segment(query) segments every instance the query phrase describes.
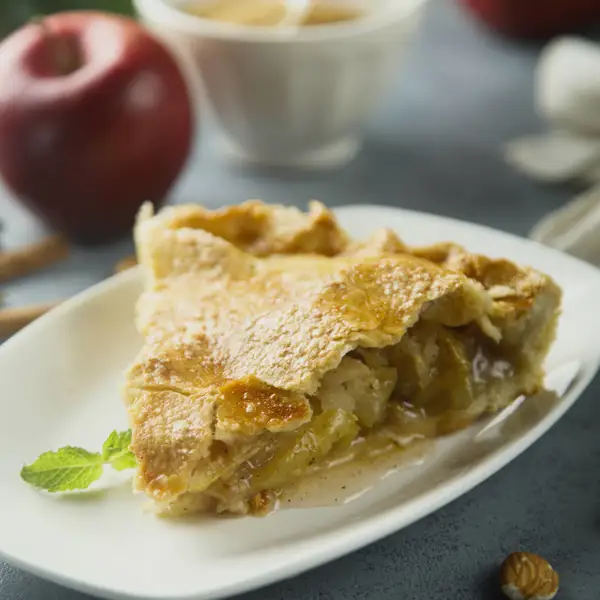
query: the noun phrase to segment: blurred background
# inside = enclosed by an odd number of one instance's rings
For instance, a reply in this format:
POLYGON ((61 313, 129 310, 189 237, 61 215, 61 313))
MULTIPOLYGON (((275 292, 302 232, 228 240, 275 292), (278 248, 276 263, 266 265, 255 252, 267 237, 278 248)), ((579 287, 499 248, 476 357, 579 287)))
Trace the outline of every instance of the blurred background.
MULTIPOLYGON (((169 196, 168 202, 197 202, 211 209, 253 198, 305 208, 307 200, 316 198, 331 206, 372 203, 437 214, 479 223, 526 237, 549 216, 577 201, 577 213, 586 223, 600 222, 600 53, 597 46, 600 0, 430 0, 414 38, 399 48, 393 62, 389 88, 366 124, 361 152, 339 170, 286 172, 230 164, 219 153, 217 130, 201 102, 189 159, 169 196), (540 64, 551 65, 540 78, 540 64)), ((447 599, 449 589, 463 600, 493 598, 478 583, 508 546, 523 542, 569 564, 568 598, 595 599, 599 588, 596 520, 600 481, 595 475, 598 466, 597 401, 599 383, 545 446, 542 441, 507 475, 501 475, 403 537, 396 536, 336 564, 251 596, 264 599, 397 597, 398 591, 417 598, 427 580, 429 597, 447 599), (433 578, 429 567, 434 561, 437 569, 433 578)), ((47 310, 118 271, 134 250, 130 236, 91 247, 68 243, 58 236, 18 200, 18 195, 0 185, 0 257, 18 266, 24 254, 38 260, 27 273, 14 271, 0 281, 0 317, 7 324, 0 342, 47 310)), ((75 9, 91 9, 133 15, 131 0, 0 0, 0 39, 37 16, 75 9)), ((0 563, 0 600, 86 599, 0 563)), ((600 264, 599 244, 582 247, 574 234, 563 248, 600 264)), ((106 152, 111 156, 126 145, 125 136, 115 135, 106 152)), ((587 237, 600 241, 600 226, 587 229, 587 237)), ((114 195, 105 195, 107 210, 115 210, 114 195)), ((369 96, 372 88, 362 87, 358 96, 369 96)), ((564 238, 543 240, 557 246, 564 238)))
MULTIPOLYGON (((375 94, 372 86, 354 85, 357 105, 364 97, 376 96, 377 104, 365 120, 362 144, 354 159, 334 169, 286 172, 223 160, 219 126, 209 109, 235 105, 232 101, 193 102, 199 111, 187 162, 169 193, 168 202, 198 202, 212 209, 253 198, 305 207, 307 199, 316 198, 331 206, 362 203, 383 204, 466 219, 527 237, 535 225, 591 186, 595 193, 600 171, 599 121, 600 85, 590 74, 600 72, 600 53, 594 43, 600 20, 600 0, 428 0, 413 33, 395 47, 385 93, 375 94), (558 44, 561 52, 554 55, 551 87, 553 103, 540 107, 540 64, 548 48, 558 44), (566 140, 552 137, 558 128, 564 134, 565 114, 573 121, 573 132, 566 140), (581 172, 570 170, 573 149, 583 159, 581 172), (574 34, 590 46, 563 45, 574 34), (507 149, 525 140, 515 158, 507 149), (531 152, 531 142, 540 152, 531 152)), ((128 236, 95 249, 73 247, 71 258, 59 275, 63 284, 59 296, 70 296, 111 273, 114 263, 133 250, 128 236)), ((134 15, 133 0, 0 0, 0 38, 38 16, 80 8, 134 15)), ((49 233, 48 227, 20 202, 14 189, 0 187, 0 218, 5 222, 0 241, 5 248, 22 247, 49 233)), ((285 76, 286 63, 276 64, 277 53, 264 53, 265 67, 259 65, 255 73, 241 67, 236 76, 247 88, 241 96, 249 98, 254 87, 267 109, 247 120, 260 127, 272 117, 287 125, 286 111, 273 110, 273 97, 279 95, 283 108, 286 100, 284 85, 264 86, 265 73, 279 67, 285 76)), ((21 278, 5 288, 4 299, 8 304, 21 305, 55 296, 56 271, 33 278, 21 278)), ((322 102, 316 109, 308 103, 304 114, 331 112, 335 121, 337 101, 334 66, 323 84, 322 102)), ((198 57, 197 72, 207 79, 224 71, 218 51, 211 54, 209 63, 198 57)), ((122 136, 114 135, 110 154, 127 145, 122 136)), ((217 115, 228 125, 245 120, 236 115, 217 115)), ((152 5, 154 0, 137 0, 139 5, 152 5)), ((361 56, 345 59, 361 65, 361 56)), ((107 194, 107 210, 115 209, 107 194)), ((306 71, 318 71, 308 63, 306 71)), ((593 197, 589 207, 598 206, 593 197)), ((222 56, 231 56, 227 47, 222 56)))
POLYGON ((33 17, 66 10, 81 9, 94 9, 126 14, 134 14, 130 0, 3 0, 0 4, 0 36, 5 35, 23 24, 33 17))

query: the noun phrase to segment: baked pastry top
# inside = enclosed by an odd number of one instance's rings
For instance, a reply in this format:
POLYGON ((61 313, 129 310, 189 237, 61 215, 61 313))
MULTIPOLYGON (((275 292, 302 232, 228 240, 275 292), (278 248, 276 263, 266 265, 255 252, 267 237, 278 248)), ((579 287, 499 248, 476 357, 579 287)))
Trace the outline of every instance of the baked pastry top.
POLYGON ((146 288, 137 306, 137 327, 145 338, 144 347, 127 373, 125 397, 133 432, 132 449, 138 460, 137 488, 146 492, 163 512, 205 511, 263 513, 273 507, 279 494, 308 475, 365 447, 403 446, 416 438, 435 437, 467 426, 484 414, 502 409, 519 396, 535 393, 542 386, 544 358, 554 337, 560 302, 560 290, 548 276, 506 261, 473 255, 454 243, 410 249, 390 230, 377 230, 366 242, 351 240, 324 206, 314 201, 307 212, 252 201, 212 213, 198 206, 172 207, 153 216, 150 205, 141 210, 135 232, 138 258, 145 272, 146 288))

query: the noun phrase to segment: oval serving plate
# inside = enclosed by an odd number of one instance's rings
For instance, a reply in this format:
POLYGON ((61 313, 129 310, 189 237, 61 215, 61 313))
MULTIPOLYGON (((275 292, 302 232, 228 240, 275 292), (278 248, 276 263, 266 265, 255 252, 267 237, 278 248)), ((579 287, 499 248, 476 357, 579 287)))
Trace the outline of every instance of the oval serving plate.
POLYGON ((552 275, 564 289, 564 309, 555 346, 547 362, 548 386, 559 394, 558 402, 546 394, 512 406, 505 412, 460 433, 437 441, 420 465, 408 467, 383 480, 354 501, 332 507, 282 510, 266 518, 217 519, 213 518, 160 519, 145 511, 144 499, 131 493, 129 478, 107 477, 94 489, 82 494, 54 496, 36 492, 19 479, 20 466, 44 451, 68 444, 97 449, 111 429, 127 426, 119 392, 123 372, 142 344, 133 324, 134 303, 142 287, 137 269, 117 276, 67 302, 0 346, 0 379, 4 385, 0 407, 0 488, 3 494, 0 515, 0 555, 9 562, 56 582, 106 598, 182 600, 217 598, 246 591, 301 572, 352 551, 404 527, 462 495, 503 467, 545 433, 571 406, 593 377, 600 363, 600 345, 597 340, 600 318, 596 303, 600 293, 600 271, 577 260, 531 242, 468 223, 393 208, 356 206, 336 210, 342 224, 355 236, 364 236, 379 225, 394 228, 408 243, 421 244, 454 239, 471 250, 532 265, 552 275))

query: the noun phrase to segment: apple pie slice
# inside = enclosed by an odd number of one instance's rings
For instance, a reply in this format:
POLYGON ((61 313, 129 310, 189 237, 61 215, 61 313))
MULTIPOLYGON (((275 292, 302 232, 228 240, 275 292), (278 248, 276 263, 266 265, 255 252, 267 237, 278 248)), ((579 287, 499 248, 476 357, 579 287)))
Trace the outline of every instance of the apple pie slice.
POLYGON ((550 278, 531 269, 471 254, 456 244, 410 249, 389 230, 379 230, 363 243, 352 240, 323 205, 313 202, 308 213, 254 201, 214 212, 195 206, 169 208, 154 216, 149 205, 141 211, 135 233, 139 261, 145 270, 146 288, 137 306, 137 326, 145 338, 143 350, 128 371, 125 394, 133 435, 132 449, 139 463, 136 485, 154 500, 159 511, 170 514, 192 511, 263 513, 273 509, 279 494, 313 473, 361 453, 406 445, 415 439, 436 437, 468 426, 483 415, 503 408, 521 395, 533 394, 542 386, 544 359, 555 334, 561 291, 550 278))

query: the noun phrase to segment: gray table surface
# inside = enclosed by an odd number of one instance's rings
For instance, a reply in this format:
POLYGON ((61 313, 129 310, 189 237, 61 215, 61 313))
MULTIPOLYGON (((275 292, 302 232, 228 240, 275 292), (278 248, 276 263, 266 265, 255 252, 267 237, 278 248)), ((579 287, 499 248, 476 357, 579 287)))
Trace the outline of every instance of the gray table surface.
MULTIPOLYGON (((409 58, 408 66, 370 126, 363 151, 353 164, 340 172, 295 176, 235 169, 224 164, 215 153, 210 134, 204 135, 193 162, 173 194, 176 201, 196 201, 212 207, 252 198, 303 205, 307 199, 318 198, 333 206, 367 202, 394 205, 467 219, 524 235, 539 217, 565 201, 572 190, 540 187, 515 173, 501 161, 501 143, 517 135, 538 131, 542 126, 533 111, 533 71, 539 47, 499 39, 474 24, 451 0, 432 0, 425 27, 409 58)), ((496 580, 498 564, 507 553, 524 548, 550 558, 562 577, 561 599, 593 600, 600 594, 600 439, 595 428, 600 419, 600 380, 596 380, 570 412, 545 437, 505 469, 457 501, 412 526, 358 552, 296 578, 244 596, 247 600, 356 599, 492 600, 499 598, 496 580)), ((113 262, 131 250, 129 241, 109 247, 76 252, 67 264, 3 288, 8 305, 67 297, 109 275, 113 262)), ((38 579, 0 562, 0 600, 84 600, 82 595, 38 579)), ((0 215, 5 222, 3 242, 10 247, 38 237, 41 228, 6 196, 0 198, 0 215)))

